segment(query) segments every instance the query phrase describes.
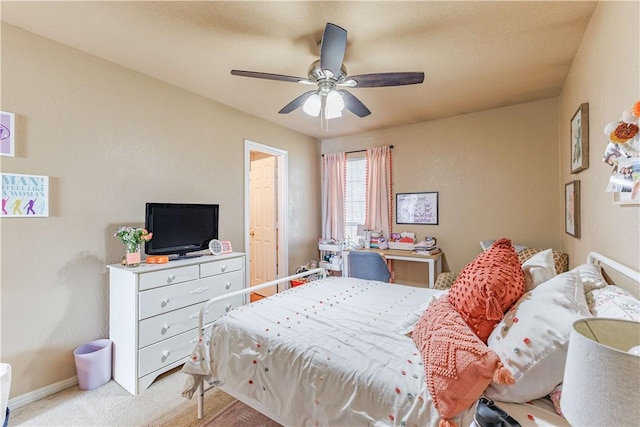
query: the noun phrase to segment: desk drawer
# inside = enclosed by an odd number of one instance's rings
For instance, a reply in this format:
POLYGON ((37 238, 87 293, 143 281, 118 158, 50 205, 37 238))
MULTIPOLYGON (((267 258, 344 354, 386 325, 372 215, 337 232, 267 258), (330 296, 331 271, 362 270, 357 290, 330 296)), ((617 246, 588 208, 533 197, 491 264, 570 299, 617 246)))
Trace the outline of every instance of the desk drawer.
POLYGON ((138 355, 139 359, 139 369, 138 376, 139 378, 174 362, 189 355, 194 348, 198 338, 197 328, 188 331, 176 336, 152 345, 140 350, 138 355))
POLYGON ((176 284, 187 281, 194 280, 199 278, 199 269, 197 265, 191 265, 193 266, 188 266, 162 270, 140 274, 139 281, 139 290, 142 291, 163 286, 176 284))

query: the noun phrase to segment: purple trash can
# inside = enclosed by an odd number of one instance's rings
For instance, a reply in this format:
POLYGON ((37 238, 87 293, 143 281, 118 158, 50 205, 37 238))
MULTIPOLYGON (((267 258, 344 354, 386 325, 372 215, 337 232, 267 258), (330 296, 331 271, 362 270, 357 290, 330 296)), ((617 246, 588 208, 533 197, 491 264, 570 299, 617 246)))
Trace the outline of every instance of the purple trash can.
POLYGON ((73 351, 79 384, 79 388, 83 390, 91 390, 101 386, 106 383, 111 379, 112 371, 112 342, 108 339, 100 339, 80 346, 73 351))

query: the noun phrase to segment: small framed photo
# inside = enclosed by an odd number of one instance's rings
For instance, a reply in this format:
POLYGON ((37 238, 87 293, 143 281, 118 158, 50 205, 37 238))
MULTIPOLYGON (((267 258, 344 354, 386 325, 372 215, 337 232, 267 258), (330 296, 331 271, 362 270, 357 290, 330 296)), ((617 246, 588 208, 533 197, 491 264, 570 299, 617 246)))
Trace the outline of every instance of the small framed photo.
POLYGON ((571 174, 576 173, 589 167, 589 116, 588 103, 582 103, 574 115, 571 119, 570 128, 571 133, 570 137, 571 167, 571 174))
POLYGON ((396 224, 421 224, 438 225, 438 192, 423 192, 419 193, 400 193, 396 194, 396 224))
POLYGON ((565 185, 565 233, 577 238, 580 238, 580 181, 571 181, 565 185))
POLYGON ((15 152, 15 117, 14 113, 0 111, 0 155, 13 157, 15 152))

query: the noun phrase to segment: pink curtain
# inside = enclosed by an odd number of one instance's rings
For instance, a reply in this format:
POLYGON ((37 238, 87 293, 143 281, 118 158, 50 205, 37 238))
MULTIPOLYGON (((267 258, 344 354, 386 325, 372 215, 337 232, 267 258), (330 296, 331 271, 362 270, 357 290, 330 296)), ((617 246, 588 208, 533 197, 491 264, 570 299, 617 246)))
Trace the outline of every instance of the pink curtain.
POLYGON ((322 221, 322 238, 327 239, 332 238, 339 242, 344 240, 344 224, 345 220, 344 205, 346 182, 346 154, 342 152, 338 153, 328 153, 323 155, 323 185, 322 192, 323 202, 322 206, 323 210, 322 221))
POLYGON ((366 215, 365 224, 369 230, 382 230, 382 235, 388 238, 392 230, 392 215, 391 211, 392 203, 391 150, 389 146, 366 149, 367 162, 366 193, 366 215))

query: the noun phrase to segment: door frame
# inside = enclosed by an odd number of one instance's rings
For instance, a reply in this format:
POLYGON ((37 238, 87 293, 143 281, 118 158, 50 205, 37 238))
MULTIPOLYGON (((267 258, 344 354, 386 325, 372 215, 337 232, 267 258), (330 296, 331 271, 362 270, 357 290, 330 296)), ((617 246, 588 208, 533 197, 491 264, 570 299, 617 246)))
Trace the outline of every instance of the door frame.
MULTIPOLYGON (((258 152, 276 156, 276 163, 277 213, 277 255, 276 278, 286 277, 288 274, 288 210, 288 152, 280 149, 249 140, 245 139, 244 168, 244 200, 245 224, 244 228, 245 244, 244 246, 247 257, 248 268, 250 269, 251 262, 250 229, 250 202, 249 198, 250 188, 250 174, 251 152, 258 152)), ((249 286, 250 271, 248 272, 246 285, 249 286)), ((278 285, 278 290, 282 290, 281 285, 278 285)))

